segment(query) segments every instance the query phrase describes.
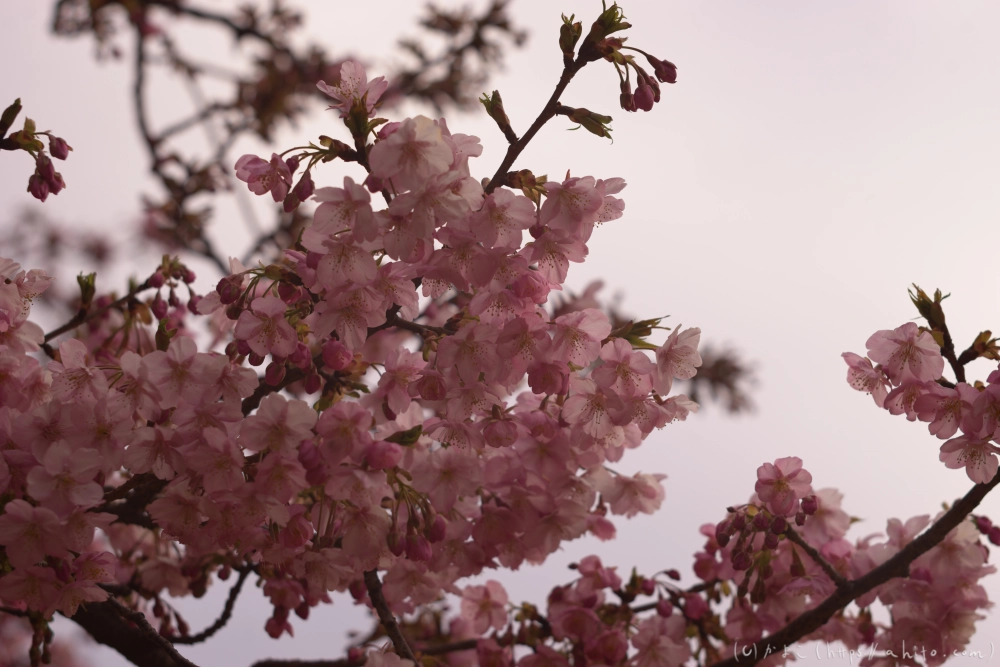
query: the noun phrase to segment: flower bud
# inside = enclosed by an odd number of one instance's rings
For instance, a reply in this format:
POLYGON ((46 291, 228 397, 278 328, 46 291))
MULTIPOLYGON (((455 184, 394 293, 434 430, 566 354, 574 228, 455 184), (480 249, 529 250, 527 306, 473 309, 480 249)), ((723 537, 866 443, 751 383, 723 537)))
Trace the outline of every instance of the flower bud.
POLYGON ((995 545, 1000 546, 1000 526, 993 526, 990 530, 988 534, 988 538, 991 543, 995 545))
POLYGON ((770 525, 770 521, 764 512, 758 512, 753 519, 753 525, 755 529, 763 531, 768 529, 770 525))
POLYGON ((168 310, 168 305, 162 298, 160 292, 158 292, 150 305, 150 309, 157 320, 162 319, 166 317, 168 310))
POLYGON ((190 313, 194 314, 198 314, 198 305, 202 298, 201 296, 196 294, 192 294, 187 304, 187 308, 190 313))
POLYGON ((310 608, 307 602, 303 601, 295 610, 296 615, 302 619, 307 620, 310 614, 310 608))
POLYGON ((988 517, 980 515, 975 517, 974 520, 977 528, 980 532, 984 534, 988 534, 992 528, 992 522, 988 517))
POLYGON ((313 394, 319 391, 322 385, 322 380, 321 376, 315 373, 311 373, 304 378, 303 387, 307 394, 313 394))
POLYGON ((669 61, 664 60, 660 60, 650 55, 646 54, 646 59, 653 68, 655 75, 659 81, 672 84, 676 83, 677 77, 677 69, 675 65, 669 61))
POLYGON ((286 368, 284 362, 278 362, 277 360, 270 362, 266 368, 264 381, 269 385, 275 387, 279 385, 286 375, 286 368))
POLYGON ((675 581, 680 581, 681 576, 678 570, 674 569, 669 569, 664 572, 667 577, 675 581))
POLYGON ((646 81, 640 81, 634 96, 634 103, 636 108, 648 112, 653 108, 654 102, 654 95, 653 90, 646 81))
POLYGON ((152 274, 148 280, 149 286, 158 289, 164 285, 165 279, 161 271, 157 270, 152 274))
POLYGON ((29 179, 27 190, 31 195, 42 202, 46 201, 49 194, 49 187, 47 181, 37 174, 33 174, 29 179))
POLYGON ((429 542, 421 535, 413 534, 406 537, 406 555, 409 560, 420 562, 429 561, 433 555, 433 550, 429 542))
POLYGON ((651 579, 643 578, 641 582, 641 590, 644 595, 652 595, 656 590, 656 582, 651 579))
POLYGON ((340 340, 331 339, 322 345, 322 356, 324 365, 332 370, 337 371, 347 368, 353 361, 353 355, 340 340))
POLYGON ((306 201, 313 193, 315 189, 315 185, 312 179, 309 171, 306 171, 294 188, 292 192, 300 201, 306 201))
POLYGON ((382 191, 384 184, 381 178, 370 174, 364 182, 364 186, 372 193, 377 193, 382 191))
POLYGON ((299 157, 296 155, 288 158, 285 161, 289 171, 293 173, 296 171, 299 165, 300 161, 299 157))
POLYGON ((435 515, 433 521, 432 520, 426 529, 427 539, 432 543, 436 543, 445 539, 447 531, 447 524, 441 515, 435 515))
POLYGON ((734 570, 739 571, 748 570, 752 562, 751 556, 744 551, 734 551, 731 555, 731 563, 734 570))
POLYGON ((773 550, 777 548, 779 543, 779 537, 774 533, 768 532, 764 539, 764 547, 768 549, 773 550))
POLYGON ((242 293, 242 279, 235 276, 228 276, 221 279, 217 285, 216 290, 220 297, 220 302, 224 305, 232 304, 239 300, 242 293))
POLYGON ((746 516, 742 513, 737 513, 734 518, 732 522, 732 528, 734 532, 742 532, 746 525, 746 516))
POLYGON ((656 613, 660 616, 664 618, 670 617, 673 612, 673 606, 669 600, 665 599, 659 599, 656 604, 656 613))
POLYGON ((393 529, 388 533, 387 540, 387 544, 390 552, 394 555, 398 557, 402 555, 404 551, 404 542, 397 530, 393 529))
POLYGON ((236 349, 237 353, 241 356, 248 356, 251 352, 251 348, 247 340, 242 339, 238 339, 235 341, 236 345, 236 349))
POLYGON ((771 522, 770 527, 770 531, 775 534, 779 535, 783 534, 786 530, 788 526, 787 521, 783 516, 776 516, 771 522))
POLYGON ((795 514, 795 522, 797 526, 803 526, 806 520, 806 516, 804 512, 800 511, 795 514))
POLYGON ((818 509, 818 500, 815 495, 810 495, 805 497, 801 501, 801 509, 804 514, 809 515, 813 515, 818 509))
POLYGON ((248 363, 252 366, 256 367, 261 365, 264 360, 263 356, 259 355, 255 352, 251 351, 248 356, 248 363))

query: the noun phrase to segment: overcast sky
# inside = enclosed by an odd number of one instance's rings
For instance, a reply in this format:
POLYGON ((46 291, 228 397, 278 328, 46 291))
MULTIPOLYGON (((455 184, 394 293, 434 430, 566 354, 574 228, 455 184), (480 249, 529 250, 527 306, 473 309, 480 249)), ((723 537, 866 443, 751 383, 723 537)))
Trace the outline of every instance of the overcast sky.
MULTIPOLYGON (((667 499, 658 515, 618 521, 619 538, 612 544, 580 539, 551 557, 546 566, 498 574, 515 599, 542 601, 541 591, 572 579, 565 565, 592 552, 627 571, 634 564, 647 573, 676 566, 691 583, 691 554, 702 545, 698 525, 720 520, 726 506, 747 501, 760 463, 791 454, 802 457, 818 488, 833 486, 845 493, 845 511, 864 520, 854 526, 853 538, 884 530, 886 518, 935 513, 972 486, 963 471, 950 471, 938 462, 939 443, 922 424, 889 415, 846 384, 842 351, 865 353, 864 342, 875 330, 898 327, 916 315, 905 294, 910 283, 953 293, 945 308, 957 345, 964 348, 981 329, 1000 330, 996 276, 1000 125, 1000 54, 995 43, 1000 5, 993 3, 740 1, 625 2, 631 43, 679 65, 679 81, 650 113, 628 114, 617 107, 617 77, 608 63, 596 63, 580 74, 561 101, 613 115, 614 143, 577 131, 563 118, 551 122, 515 165, 560 179, 565 173, 627 179, 625 216, 594 233, 587 263, 570 269, 569 286, 576 289, 603 277, 606 297, 621 291, 627 312, 703 328, 703 340, 735 348, 756 365, 755 414, 734 419, 711 404, 694 418, 653 433, 640 450, 628 454, 617 470, 667 473, 667 499)), ((96 63, 90 40, 54 40, 48 33, 49 1, 5 0, 0 104, 20 96, 29 115, 66 138, 75 150, 61 169, 69 188, 40 207, 23 191, 32 166, 24 155, 0 155, 0 222, 27 205, 73 225, 125 230, 138 219, 140 192, 154 192, 129 105, 130 71, 123 62, 96 63)), ((262 657, 337 658, 348 629, 368 630, 369 620, 344 597, 295 624, 296 639, 271 640, 261 630, 270 610, 252 590, 227 628, 205 645, 184 650, 197 664, 247 665, 262 657)), ((558 77, 561 60, 556 42, 561 11, 592 21, 600 3, 514 0, 513 15, 532 34, 526 48, 512 53, 488 85, 500 89, 515 130, 522 132, 534 118, 558 77)), ((383 0, 370 18, 361 9, 376 6, 308 1, 308 33, 335 54, 358 54, 371 64, 370 76, 387 71, 399 57, 392 44, 412 30, 421 3, 383 0)), ((451 130, 478 135, 487 150, 471 166, 477 176, 492 175, 506 144, 483 112, 449 117, 451 130)), ((306 124, 280 134, 282 149, 323 134, 342 135, 335 116, 318 106, 306 124)), ((154 94, 153 117, 161 126, 184 113, 190 101, 165 85, 154 94)), ((247 244, 231 208, 222 208, 211 233, 235 255, 247 244)), ((183 605, 195 630, 213 620, 226 592, 217 585, 205 600, 183 605)), ((1000 619, 985 620, 969 648, 987 651, 1000 637, 1000 619)), ((217 58, 231 58, 229 42, 181 33, 217 58)), ((338 185, 346 170, 329 165, 317 175, 318 185, 338 185)), ((988 497, 981 510, 1000 519, 1000 498, 988 497)), ((981 361, 970 366, 972 379, 984 379, 992 366, 981 361)), ((118 665, 119 657, 96 649, 97 664, 118 665)), ((207 267, 199 287, 206 292, 217 279, 207 267)), ((987 581, 993 598, 1000 597, 1000 578, 987 581)), ((249 143, 233 152, 265 151, 249 143)), ((133 269, 148 275, 149 262, 133 269)))

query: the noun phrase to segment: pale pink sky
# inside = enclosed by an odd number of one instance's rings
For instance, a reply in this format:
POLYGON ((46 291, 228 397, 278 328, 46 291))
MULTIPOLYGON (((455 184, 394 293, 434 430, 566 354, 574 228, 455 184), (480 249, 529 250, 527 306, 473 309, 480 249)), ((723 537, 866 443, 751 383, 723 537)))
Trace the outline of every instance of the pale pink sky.
MULTIPOLYGON (((566 134, 569 122, 553 120, 516 164, 539 173, 625 177, 626 216, 594 233, 587 263, 571 267, 569 285, 578 289, 599 276, 607 282, 606 296, 622 291, 627 311, 642 316, 671 315, 669 322, 702 327, 704 340, 730 344, 757 363, 756 414, 732 419, 712 405, 697 417, 655 433, 617 468, 667 473, 665 505, 657 515, 618 522, 619 538, 610 544, 584 539, 570 544, 543 567, 498 575, 515 598, 543 602, 540 591, 571 578, 566 564, 592 552, 628 571, 632 564, 649 573, 676 566, 690 582, 691 555, 701 544, 698 525, 719 520, 727 505, 746 501, 760 463, 791 454, 802 457, 818 488, 834 485, 845 494, 845 510, 861 519, 852 536, 883 531, 886 518, 935 513, 972 486, 963 471, 950 471, 937 461, 939 442, 920 425, 887 415, 846 385, 841 351, 865 352, 864 341, 877 329, 894 328, 916 315, 905 294, 910 282, 952 293, 945 311, 959 346, 983 329, 1000 330, 996 277, 1000 126, 1000 52, 995 45, 1000 6, 993 2, 940 3, 891 1, 648 2, 625 2, 632 44, 678 63, 679 80, 651 113, 628 114, 617 108, 617 78, 607 63, 597 63, 579 76, 562 100, 614 116, 614 144, 581 132, 566 134)), ((126 63, 94 63, 89 40, 55 41, 48 35, 49 1, 7 0, 2 12, 0 104, 20 95, 30 116, 68 139, 76 149, 62 169, 69 188, 43 206, 46 213, 74 224, 118 228, 136 220, 140 190, 151 190, 129 105, 130 70, 126 63)), ((252 589, 229 626, 205 645, 182 650, 198 664, 248 665, 262 657, 336 658, 349 629, 367 630, 368 619, 343 596, 295 625, 296 639, 271 640, 261 631, 268 609, 252 589)), ((560 11, 592 19, 601 3, 514 0, 513 11, 532 39, 488 85, 500 89, 516 131, 528 126, 556 81, 561 61, 556 43, 560 11)), ((310 13, 309 32, 335 53, 358 53, 372 63, 372 76, 394 62, 393 39, 409 31, 422 2, 377 2, 378 13, 365 18, 353 2, 346 23, 334 2, 300 2, 310 13)), ((478 176, 492 174, 506 144, 484 113, 450 117, 452 130, 481 136, 486 151, 471 167, 478 176)), ((6 153, 0 160, 0 220, 33 201, 24 191, 31 162, 6 153)), ((280 136, 281 147, 341 131, 333 114, 317 109, 306 124, 280 136)), ((238 255, 244 247, 232 206, 221 211, 213 233, 222 247, 238 255)), ((217 586, 205 600, 183 605, 196 629, 217 616, 226 591, 217 586)), ((186 98, 164 87, 153 103, 155 122, 168 123, 186 108, 186 98)), ((987 651, 1000 637, 1000 619, 985 620, 969 648, 987 651)), ((228 42, 188 35, 220 58, 231 52, 228 42)), ((317 175, 319 185, 336 184, 347 171, 331 166, 317 175)), ((1000 498, 989 496, 980 510, 1000 520, 1000 498)), ((96 664, 121 665, 116 655, 97 649, 96 664)), ((984 379, 991 366, 980 361, 970 367, 972 378, 984 379)), ((992 597, 1000 598, 1000 577, 987 581, 992 597)), ((233 154, 264 148, 246 144, 233 154)))

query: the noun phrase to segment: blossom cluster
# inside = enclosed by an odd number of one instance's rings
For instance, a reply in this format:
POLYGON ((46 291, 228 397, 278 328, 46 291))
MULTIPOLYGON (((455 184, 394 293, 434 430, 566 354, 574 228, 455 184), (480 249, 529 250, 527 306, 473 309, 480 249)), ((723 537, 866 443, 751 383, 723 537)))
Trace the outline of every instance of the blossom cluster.
MULTIPOLYGON (((756 492, 746 505, 729 509, 729 515, 718 524, 701 526, 706 539, 703 550, 695 555, 694 572, 707 586, 729 581, 736 592, 719 622, 728 639, 745 645, 775 632, 818 605, 851 579, 856 581, 896 555, 932 523, 928 515, 888 521, 885 535, 870 534, 852 543, 845 538, 853 519, 841 509, 842 494, 833 488, 813 490, 810 475, 797 457, 787 457, 759 467, 756 492)), ((853 651, 865 646, 869 664, 891 664, 888 654, 902 655, 903 646, 926 646, 927 665, 937 665, 967 645, 982 610, 992 606, 979 580, 996 569, 987 563, 988 549, 980 540, 980 533, 993 529, 987 518, 964 519, 939 543, 910 564, 908 578, 889 580, 854 600, 856 606, 839 614, 802 639, 842 643, 853 651), (872 607, 877 600, 890 612, 888 624, 873 618, 872 607)), ((782 662, 781 649, 770 661, 782 662)))
POLYGON ((940 460, 949 468, 965 468, 970 479, 981 484, 989 482, 997 474, 1000 437, 1000 368, 988 376, 986 386, 974 386, 964 382, 953 384, 942 379, 945 361, 938 343, 931 333, 910 322, 896 329, 877 331, 867 340, 868 356, 864 357, 848 352, 843 355, 849 367, 847 380, 855 389, 871 394, 876 405, 895 415, 905 415, 908 420, 926 422, 931 435, 945 441, 940 448, 940 460))
MULTIPOLYGON (((583 261, 595 226, 622 217, 624 180, 577 177, 546 183, 541 204, 506 188, 488 192, 469 172, 469 161, 483 150, 475 137, 452 133, 444 121, 419 116, 382 126, 367 158, 371 171, 363 186, 346 177, 342 187, 318 188, 313 223, 280 263, 248 269, 234 260, 231 273, 203 298, 191 292, 192 272, 170 259, 139 288, 158 290, 150 301, 115 309, 104 296, 100 314, 48 353, 56 359, 46 366, 32 356, 45 342, 41 329, 28 320, 30 300, 49 284, 46 275, 1 259, 0 310, 0 546, 9 571, 0 577, 0 601, 32 613, 73 615, 81 604, 108 598, 108 585, 130 587, 154 605, 166 636, 183 630, 160 596, 201 595, 213 577, 250 568, 275 608, 265 629, 275 637, 291 631, 290 612, 303 617, 334 590, 365 598, 364 572, 384 570, 384 594, 393 613, 409 612, 486 568, 541 562, 564 542, 589 532, 605 540, 615 533, 607 514, 652 513, 663 501, 662 475, 619 475, 604 468, 655 430, 698 408, 683 395, 668 396, 676 379, 691 379, 700 363, 698 329, 676 329, 658 346, 632 325, 614 329, 606 313, 565 300, 556 313, 551 296, 566 280, 569 263, 583 261), (192 315, 208 316, 217 332, 233 337, 223 352, 200 351, 189 322, 192 315), (376 211, 370 192, 384 193, 388 207, 376 211), (175 292, 184 284, 191 295, 185 306, 175 292)), ((296 163, 243 156, 236 171, 253 192, 286 199, 296 163)), ((359 64, 347 63, 338 92, 340 104, 372 113, 370 87, 359 64)))

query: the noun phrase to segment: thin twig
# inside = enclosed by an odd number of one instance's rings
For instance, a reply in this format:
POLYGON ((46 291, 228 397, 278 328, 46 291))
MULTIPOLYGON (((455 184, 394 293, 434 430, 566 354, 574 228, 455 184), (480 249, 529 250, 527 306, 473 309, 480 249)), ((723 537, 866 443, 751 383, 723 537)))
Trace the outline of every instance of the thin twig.
POLYGON ((396 620, 392 613, 384 596, 377 570, 364 571, 364 580, 372 603, 386 632, 393 644, 396 653, 401 657, 416 662, 416 658, 404 638, 396 620))
POLYGON ((46 343, 52 339, 62 334, 86 323, 93 319, 99 317, 110 310, 121 306, 141 292, 151 287, 146 280, 143 283, 129 291, 126 295, 102 307, 95 310, 87 310, 81 309, 69 322, 44 335, 44 341, 46 343))
POLYGON ((786 529, 785 536, 792 542, 800 547, 824 572, 835 583, 838 588, 848 585, 849 581, 833 568, 833 567, 815 548, 810 545, 789 525, 786 529))
POLYGON ((237 599, 244 583, 252 570, 250 567, 245 567, 239 570, 240 574, 236 582, 230 590, 227 600, 222 613, 218 619, 210 626, 198 634, 187 637, 170 638, 169 640, 174 644, 192 644, 199 643, 209 638, 225 626, 230 619, 237 599))

